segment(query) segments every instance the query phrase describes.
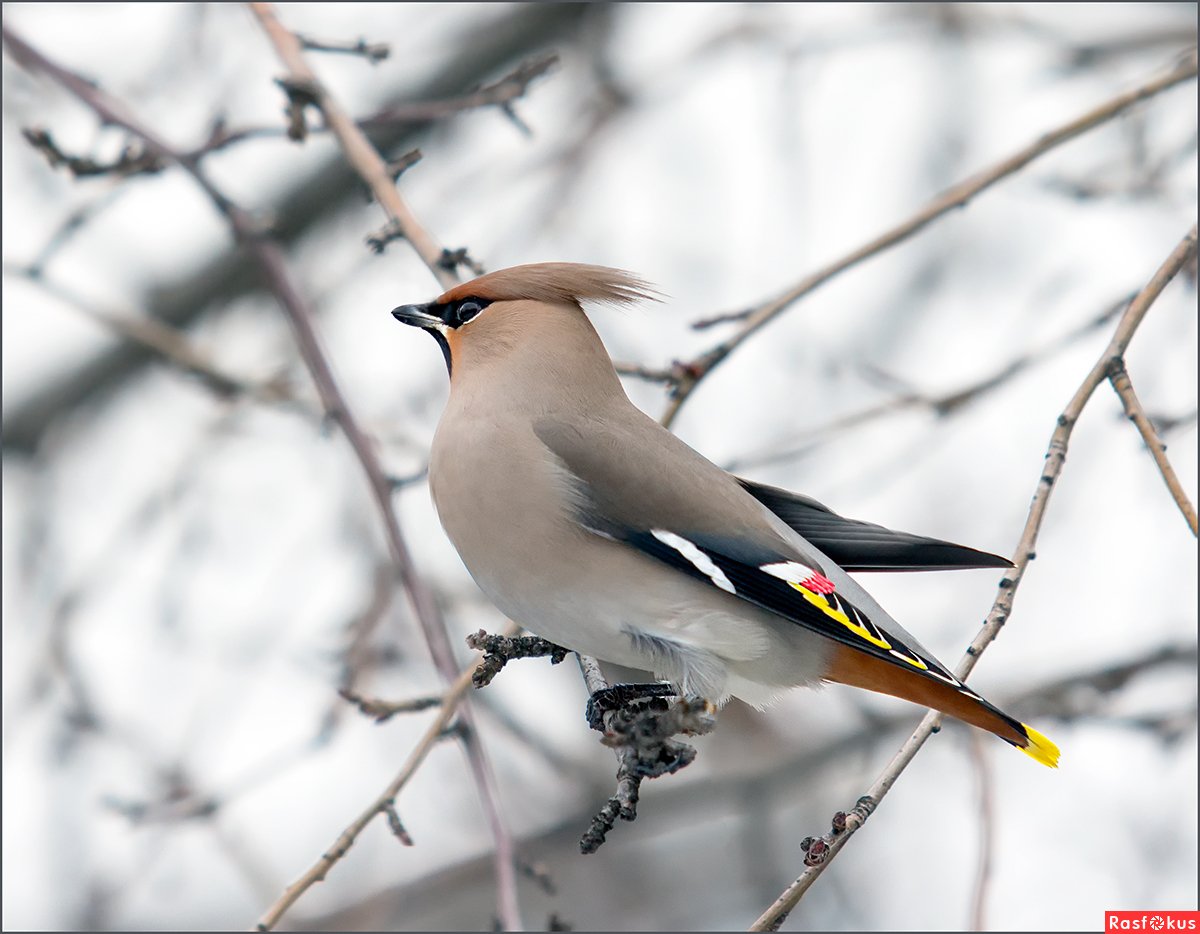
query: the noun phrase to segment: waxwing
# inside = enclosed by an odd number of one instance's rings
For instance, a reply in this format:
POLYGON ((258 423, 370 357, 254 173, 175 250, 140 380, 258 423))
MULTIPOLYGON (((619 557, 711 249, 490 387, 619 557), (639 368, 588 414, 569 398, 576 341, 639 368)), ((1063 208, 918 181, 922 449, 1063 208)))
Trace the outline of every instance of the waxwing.
POLYGON ((505 615, 548 640, 602 660, 650 671, 685 693, 722 703, 732 695, 761 708, 790 688, 832 681, 898 697, 935 709, 993 733, 1046 765, 1056 766, 1060 751, 1049 739, 994 707, 961 681, 880 607, 847 572, 1010 567, 1003 557, 842 517, 811 498, 736 477, 709 461, 629 402, 602 342, 582 309, 581 301, 626 304, 655 296, 646 282, 624 271, 589 265, 545 263, 502 269, 454 287, 431 302, 393 309, 395 319, 428 331, 441 347, 450 375, 450 397, 433 440, 429 469, 430 490, 442 525, 478 586, 505 615))

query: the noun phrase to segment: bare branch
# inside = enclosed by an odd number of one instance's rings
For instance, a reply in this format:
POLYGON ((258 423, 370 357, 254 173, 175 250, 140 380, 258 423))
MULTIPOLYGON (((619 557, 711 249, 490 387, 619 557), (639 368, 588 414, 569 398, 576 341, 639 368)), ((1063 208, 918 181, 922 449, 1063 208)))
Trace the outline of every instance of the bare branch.
POLYGON ((111 175, 125 177, 141 174, 158 174, 168 165, 160 154, 148 150, 139 143, 130 143, 123 148, 117 159, 109 163, 101 163, 89 157, 70 156, 59 148, 47 130, 40 128, 27 128, 22 130, 22 134, 28 142, 45 155, 51 167, 65 166, 77 178, 111 175))
MULTIPOLYGON (((392 486, 380 465, 372 443, 360 428, 338 386, 314 328, 310 312, 290 274, 282 250, 248 214, 220 192, 205 175, 196 160, 178 152, 133 118, 117 100, 95 85, 45 57, 3 25, 3 40, 14 56, 27 67, 49 75, 95 111, 105 121, 122 127, 142 140, 148 150, 186 170, 227 219, 239 242, 255 259, 293 327, 297 342, 329 416, 340 426, 366 474, 383 522, 391 555, 439 671, 449 682, 457 668, 441 615, 428 585, 416 574, 391 499, 392 486)), ((348 158, 357 158, 372 171, 372 181, 387 180, 383 187, 371 186, 378 194, 391 187, 391 205, 407 223, 406 235, 424 258, 427 250, 435 250, 429 266, 439 278, 453 283, 452 274, 435 266, 441 252, 411 216, 386 174, 386 164, 324 92, 304 63, 295 37, 278 24, 270 10, 260 4, 253 7, 271 26, 270 34, 286 46, 304 70, 293 74, 295 81, 312 86, 327 120, 348 148, 348 158)), ((467 729, 464 745, 497 845, 497 867, 500 878, 501 913, 511 930, 521 925, 515 899, 516 881, 511 840, 500 818, 492 774, 474 730, 467 729)), ((470 711, 467 707, 462 715, 471 727, 470 711)))
POLYGON ((423 157, 421 150, 415 148, 406 152, 397 159, 392 160, 388 162, 388 171, 393 181, 397 181, 400 175, 410 168, 418 163, 423 157))
MULTIPOLYGON (((1196 253, 1198 228, 1194 225, 1124 312, 1107 347, 1059 417, 1051 437, 1042 471, 1036 486, 1026 523, 1013 557, 1015 565, 1000 582, 998 594, 983 626, 954 671, 959 680, 966 679, 987 647, 997 636, 1010 615, 1016 591, 1035 552, 1037 540, 1053 488, 1062 470, 1071 433, 1081 413, 1098 386, 1107 378, 1112 362, 1122 357, 1138 327, 1164 287, 1196 253)), ((826 838, 827 846, 819 864, 806 864, 806 869, 750 927, 755 931, 776 930, 823 871, 887 793, 929 737, 941 726, 942 714, 931 709, 859 803, 869 800, 870 806, 866 811, 847 820, 841 832, 826 838)))
MULTIPOLYGON (((381 561, 375 568, 370 595, 363 609, 350 620, 346 627, 349 637, 347 644, 341 653, 341 671, 339 677, 339 694, 352 703, 356 703, 355 688, 368 665, 379 657, 372 649, 372 641, 393 604, 396 589, 394 569, 390 561, 381 561)), ((344 709, 343 705, 334 703, 325 718, 322 733, 332 730, 344 709)))
POLYGON ((305 50, 339 53, 363 57, 373 65, 388 58, 391 51, 390 46, 385 43, 367 43, 365 39, 361 37, 353 42, 330 40, 321 40, 297 33, 297 37, 305 50))
POLYGON ((365 715, 371 717, 378 723, 383 723, 398 713, 419 712, 442 704, 441 696, 432 696, 416 698, 404 701, 393 702, 365 696, 345 688, 340 688, 338 693, 342 698, 352 704, 365 715))
POLYGON ((932 395, 908 387, 901 381, 877 368, 868 368, 868 373, 878 379, 906 390, 899 396, 838 417, 805 431, 783 449, 760 455, 748 455, 730 462, 727 468, 732 471, 776 463, 806 454, 832 435, 869 424, 882 417, 912 409, 925 409, 940 417, 948 417, 959 412, 970 403, 1002 386, 1031 367, 1070 347, 1108 322, 1128 305, 1137 294, 1136 289, 1110 305, 1094 317, 1042 347, 1020 354, 987 376, 942 394, 932 395))
POLYGON ((1138 399, 1125 366, 1123 358, 1118 357, 1112 361, 1108 374, 1108 380, 1123 402, 1126 415, 1136 426, 1157 466, 1167 487, 1184 517, 1193 535, 1197 536, 1197 513, 1183 489, 1179 479, 1166 456, 1166 448, 1138 399))
POLYGON ((936 197, 912 217, 845 256, 815 271, 781 294, 755 307, 698 321, 694 327, 703 328, 729 321, 743 322, 737 332, 691 362, 696 374, 675 384, 662 422, 669 426, 699 383, 747 339, 799 300, 843 272, 903 241, 950 211, 964 206, 978 194, 1066 142, 1111 120, 1134 105, 1197 76, 1197 59, 1194 48, 1188 58, 1168 72, 1038 137, 1035 141, 1001 161, 961 182, 936 197))
POLYGON ((488 685, 508 662, 520 658, 550 657, 552 664, 556 665, 563 661, 570 650, 536 636, 500 636, 489 634, 481 629, 466 638, 468 646, 484 653, 484 657, 476 671, 474 687, 478 689, 488 685))
POLYGON ((1083 672, 1071 674, 1030 689, 1012 698, 1013 705, 1036 707, 1052 716, 1064 719, 1080 718, 1092 715, 1095 695, 1110 695, 1122 689, 1139 676, 1169 666, 1195 668, 1198 656, 1197 644, 1163 645, 1115 665, 1111 664, 1083 672))
MULTIPOLYGON (((572 38, 587 14, 587 4, 517 4, 495 19, 496 28, 465 33, 451 54, 411 91, 418 101, 441 103, 461 97, 461 89, 482 80, 542 47, 572 38)), ((124 343, 93 352, 6 406, 3 423, 5 450, 34 453, 48 428, 61 416, 84 406, 136 374, 151 360, 137 345, 124 343)), ((163 281, 146 283, 144 304, 149 315, 181 328, 261 288, 255 261, 236 241, 210 255, 190 261, 183 259, 163 281)), ((274 218, 277 237, 285 249, 293 246, 327 218, 330 208, 358 194, 362 184, 338 153, 324 153, 310 165, 294 167, 283 189, 269 197, 267 209, 274 218)), ((410 119, 373 126, 372 137, 389 156, 414 146, 437 117, 423 118, 414 111, 410 119)), ((282 120, 270 129, 275 138, 283 134, 282 120)), ((11 63, 21 65, 19 54, 12 52, 11 63)))
POLYGON ((394 802, 388 801, 384 807, 384 813, 391 831, 403 845, 410 847, 414 845, 414 841, 404 826, 395 807, 394 802))
POLYGON ((692 370, 691 364, 676 360, 667 368, 658 369, 637 364, 617 362, 613 365, 619 374, 632 377, 650 382, 657 382, 675 385, 688 378, 700 375, 692 370))
POLYGON ((476 276, 483 275, 486 271, 483 266, 470 257, 467 248, 463 247, 454 250, 444 249, 438 261, 440 266, 452 272, 456 272, 459 266, 464 266, 476 276))
MULTIPOLYGON (((360 129, 377 131, 383 128, 416 124, 445 119, 461 112, 494 106, 511 119, 515 117, 514 102, 525 95, 533 80, 551 71, 558 61, 557 55, 548 55, 524 63, 497 81, 466 94, 440 99, 394 104, 355 121, 360 129)), ((231 129, 218 120, 203 144, 185 155, 198 159, 250 139, 276 138, 298 132, 291 127, 282 127, 277 124, 241 126, 231 129)), ((332 131, 327 122, 313 126, 305 126, 304 133, 322 134, 332 131)), ((519 119, 515 121, 524 134, 528 129, 519 119)))
MULTIPOLYGON (((557 54, 547 54, 523 62, 511 72, 494 82, 462 96, 442 101, 392 105, 361 121, 360 126, 368 128, 400 122, 439 119, 458 111, 491 106, 497 107, 511 119, 515 117, 512 104, 525 95, 533 81, 549 73, 559 63, 557 54)), ((528 128, 517 119, 516 124, 527 134, 528 128)))
MULTIPOLYGON (((336 137, 347 160, 365 182, 389 218, 444 288, 449 288, 459 281, 452 266, 446 267, 447 252, 420 223, 398 191, 387 162, 308 66, 298 38, 280 23, 270 3, 254 2, 248 4, 287 70, 288 87, 301 86, 336 137)), ((437 668, 445 679, 450 680, 456 665, 443 618, 426 583, 414 573, 391 501, 391 488, 364 436, 358 430, 335 383, 307 317, 300 313, 300 301, 293 293, 293 301, 283 301, 290 308, 302 348, 307 349, 306 360, 333 405, 328 409, 347 433, 369 477, 388 530, 392 551, 437 668)), ((518 902, 514 844, 502 818, 494 776, 474 726, 475 722, 470 706, 465 706, 462 715, 464 724, 463 745, 496 844, 495 857, 499 917, 507 930, 521 930, 522 924, 518 902)), ((257 245, 280 298, 291 292, 278 248, 263 242, 257 245)))
POLYGON ((384 252, 388 244, 395 241, 405 239, 404 228, 394 220, 390 220, 379 230, 365 237, 365 243, 375 254, 380 255, 384 252))
MULTIPOLYGON (((279 22, 270 3, 252 2, 250 7, 289 72, 287 80, 289 88, 300 87, 322 113, 325 123, 337 138, 347 159, 367 184, 389 219, 389 228, 408 241, 445 290, 458 282, 452 267, 447 268, 444 259, 445 251, 419 222, 397 190, 387 164, 354 121, 330 95, 305 61, 300 40, 279 22)), ((475 99, 483 103, 508 101, 523 92, 533 78, 545 72, 554 62, 543 60, 504 80, 504 88, 494 85, 476 92, 475 99)), ((381 115, 384 120, 392 117, 394 109, 381 115)))
POLYGON ((988 892, 991 880, 994 854, 995 806, 992 769, 984 736, 977 729, 969 732, 971 759, 977 776, 979 799, 979 857, 973 895, 969 930, 982 931, 986 929, 986 909, 988 892))
POLYGON ((64 302, 121 337, 140 344, 162 358, 164 362, 187 375, 198 378, 205 387, 221 398, 243 397, 266 403, 288 402, 316 419, 321 414, 308 403, 300 399, 282 378, 262 382, 253 382, 226 371, 201 350, 182 332, 154 318, 116 312, 96 307, 69 288, 46 277, 35 267, 24 267, 5 263, 4 272, 23 277, 43 288, 47 293, 64 302))
POLYGON ((120 184, 121 178, 110 178, 108 190, 99 195, 96 199, 71 211, 59 226, 49 237, 33 259, 23 268, 12 266, 6 262, 5 271, 14 270, 34 281, 42 277, 51 261, 69 242, 93 220, 115 202, 124 190, 120 184))
MULTIPOLYGON (((738 809, 751 802, 795 799, 796 791, 811 788, 825 770, 838 769, 897 730, 907 730, 913 721, 912 711, 896 709, 864 720, 855 728, 772 759, 769 765, 748 771, 716 772, 660 790, 653 808, 638 819, 648 823, 643 829, 652 836, 677 831, 681 823, 698 827, 727 818, 731 808, 738 809)), ((1019 708, 1030 718, 1055 718, 1067 723, 1090 719, 1121 730, 1151 731, 1164 742, 1194 734, 1195 696, 1177 698, 1182 711, 1156 711, 1140 717, 1119 717, 1097 713, 1097 701, 1115 701, 1119 692, 1137 678, 1154 679, 1166 668, 1194 669, 1197 656, 1196 644, 1158 646, 1117 665, 1099 665, 996 699, 1004 709, 1019 708), (1160 728, 1169 722, 1178 725, 1192 723, 1193 727, 1178 735, 1160 728)), ((437 901, 452 899, 467 886, 484 885, 491 866, 488 856, 474 856, 368 897, 369 902, 384 898, 388 906, 413 904, 410 900, 418 895, 437 901)), ((555 852, 573 843, 575 825, 588 815, 583 812, 567 814, 549 828, 522 842, 529 852, 555 852)), ((306 919, 313 930, 343 930, 364 903, 306 919)), ((958 731, 964 738, 972 728, 964 726, 958 731)))
POLYGON ((314 865, 288 887, 276 902, 270 906, 257 923, 257 930, 266 931, 274 928, 289 908, 312 886, 324 880, 329 871, 351 848, 361 833, 377 815, 395 813, 395 799, 439 740, 453 717, 471 684, 478 660, 462 670, 442 696, 438 713, 395 777, 381 793, 339 836, 314 865))

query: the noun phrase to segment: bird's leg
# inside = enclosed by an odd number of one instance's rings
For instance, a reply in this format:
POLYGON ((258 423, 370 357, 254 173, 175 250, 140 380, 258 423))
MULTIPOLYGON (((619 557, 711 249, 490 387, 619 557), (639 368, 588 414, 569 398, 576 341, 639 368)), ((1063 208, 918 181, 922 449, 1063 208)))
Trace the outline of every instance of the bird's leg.
POLYGON ((618 684, 595 691, 589 698, 586 709, 586 718, 590 727, 599 732, 605 732, 604 717, 605 713, 623 708, 635 701, 647 698, 659 698, 675 696, 677 692, 672 684, 661 682, 618 684))

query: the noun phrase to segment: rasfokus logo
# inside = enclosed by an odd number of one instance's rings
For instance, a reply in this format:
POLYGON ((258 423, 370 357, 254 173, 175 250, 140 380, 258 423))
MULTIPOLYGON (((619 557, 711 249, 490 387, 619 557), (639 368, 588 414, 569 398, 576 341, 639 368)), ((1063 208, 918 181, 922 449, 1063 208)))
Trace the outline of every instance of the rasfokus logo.
POLYGON ((1104 931, 1143 931, 1150 932, 1195 931, 1200 930, 1200 911, 1188 910, 1162 911, 1133 911, 1106 911, 1104 931))

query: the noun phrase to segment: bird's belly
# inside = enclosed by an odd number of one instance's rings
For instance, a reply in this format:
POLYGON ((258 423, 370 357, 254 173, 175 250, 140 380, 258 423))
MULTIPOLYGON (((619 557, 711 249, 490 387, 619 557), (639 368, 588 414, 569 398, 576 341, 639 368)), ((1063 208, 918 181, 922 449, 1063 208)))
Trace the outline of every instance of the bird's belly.
MULTIPOLYGON (((477 585, 502 613, 545 639, 606 661, 655 672, 678 681, 689 673, 717 695, 725 695, 725 683, 766 685, 766 697, 792 685, 815 683, 824 672, 830 650, 825 640, 784 619, 679 572, 629 546, 588 532, 577 524, 560 468, 533 437, 523 444, 494 425, 456 452, 434 444, 430 487, 442 525, 477 585), (547 498, 547 489, 561 493, 547 498)), ((745 698, 761 704, 757 694, 745 698)))

